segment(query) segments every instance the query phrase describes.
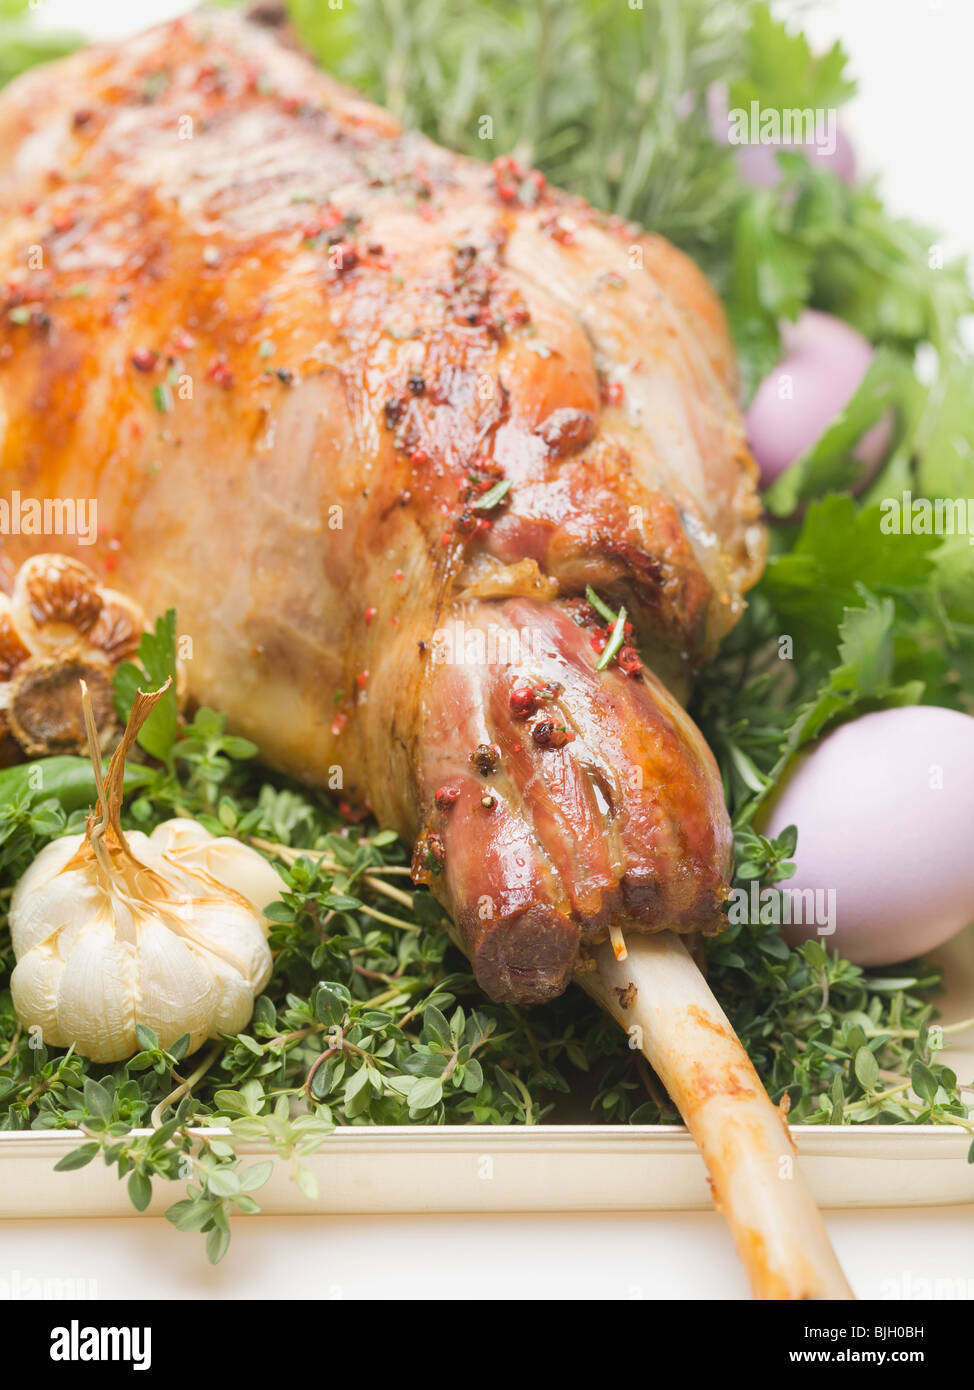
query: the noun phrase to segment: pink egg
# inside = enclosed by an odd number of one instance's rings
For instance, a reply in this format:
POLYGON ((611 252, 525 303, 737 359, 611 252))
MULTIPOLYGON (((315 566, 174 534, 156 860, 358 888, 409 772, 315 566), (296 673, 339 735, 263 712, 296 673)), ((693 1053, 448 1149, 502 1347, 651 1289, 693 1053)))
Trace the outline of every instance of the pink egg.
POLYGON ((866 966, 887 965, 933 950, 974 920, 974 717, 945 708, 917 706, 876 712, 842 726, 798 758, 762 819, 762 833, 776 835, 789 825, 797 825, 796 875, 779 886, 790 891, 793 921, 781 929, 793 945, 813 936, 855 963, 866 966), (794 889, 803 893, 800 915, 794 889))
MULTIPOLYGON (((859 332, 838 318, 815 310, 805 310, 794 323, 785 322, 780 326, 784 355, 777 367, 762 381, 745 415, 749 443, 760 468, 762 486, 768 486, 814 445, 855 394, 874 356, 872 346, 859 332)), ((854 455, 869 466, 859 484, 863 486, 882 461, 892 434, 892 419, 885 415, 863 436, 854 455)))
MULTIPOLYGON (((856 180, 857 170, 857 165, 854 147, 841 126, 836 128, 836 146, 833 154, 821 156, 827 161, 828 167, 848 186, 853 186, 856 180)), ((817 150, 814 157, 818 157, 817 150)))
POLYGON ((742 178, 751 187, 768 189, 773 188, 781 181, 782 172, 777 159, 778 146, 746 143, 735 147, 735 159, 742 178))
POLYGON ((802 154, 810 163, 830 170, 849 186, 855 183, 855 155, 851 144, 841 128, 837 128, 835 134, 835 149, 830 153, 822 152, 812 143, 791 146, 753 143, 736 146, 736 157, 743 180, 752 187, 773 188, 779 184, 783 176, 776 154, 781 150, 802 154))

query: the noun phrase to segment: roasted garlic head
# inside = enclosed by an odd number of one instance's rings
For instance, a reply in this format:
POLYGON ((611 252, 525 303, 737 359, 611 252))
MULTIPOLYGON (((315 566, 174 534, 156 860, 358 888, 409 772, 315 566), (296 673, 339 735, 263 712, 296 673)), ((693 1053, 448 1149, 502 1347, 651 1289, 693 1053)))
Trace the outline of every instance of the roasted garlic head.
POLYGON ((86 742, 78 684, 84 679, 92 695, 97 726, 106 742, 117 732, 112 695, 112 675, 115 667, 135 652, 146 624, 142 610, 128 597, 101 584, 92 571, 75 559, 57 554, 41 554, 25 562, 18 571, 10 597, 0 592, 0 767, 31 757, 84 751, 86 742))

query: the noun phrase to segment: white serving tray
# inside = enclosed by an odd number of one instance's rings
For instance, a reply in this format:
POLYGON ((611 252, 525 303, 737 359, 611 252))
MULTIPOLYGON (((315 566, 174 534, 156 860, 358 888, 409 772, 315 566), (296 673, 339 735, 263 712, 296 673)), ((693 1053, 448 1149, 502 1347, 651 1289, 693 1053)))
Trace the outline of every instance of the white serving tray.
MULTIPOLYGON (((308 1201, 288 1178, 288 1163, 277 1161, 273 1176, 257 1195, 264 1214, 597 1211, 709 1208, 712 1202, 702 1163, 690 1138, 680 1127, 575 1126, 509 1127, 471 1126, 430 1128, 370 1127, 340 1129, 317 1152, 301 1161, 318 1176, 319 1198, 308 1201)), ((974 1203, 974 1168, 965 1161, 969 1140, 959 1128, 889 1126, 865 1128, 821 1127, 794 1130, 803 1166, 820 1205, 832 1208, 974 1203)), ((0 1218, 132 1216, 124 1184, 98 1160, 79 1170, 53 1174, 52 1165, 84 1137, 65 1130, 54 1134, 18 1133, 0 1138, 0 1218)), ((156 1182, 151 1212, 158 1215, 183 1195, 181 1184, 156 1182)), ((273 1153, 264 1144, 238 1144, 240 1154, 258 1159, 273 1153)))
MULTIPOLYGON (((272 1177, 257 1195, 264 1214, 591 1211, 701 1209, 713 1205, 703 1165, 688 1134, 679 1126, 615 1126, 571 1124, 538 1126, 348 1127, 339 1130, 301 1162, 318 1177, 319 1198, 306 1199, 289 1178, 287 1162, 277 1161, 272 1177)), ((793 1126, 801 1162, 819 1204, 827 1208, 937 1205, 974 1202, 974 1166, 965 1161, 971 1138, 958 1126, 793 1126)), ((83 1169, 55 1174, 52 1166, 85 1137, 76 1131, 0 1134, 0 1218, 131 1216, 124 1184, 97 1159, 83 1169)), ((974 1016, 974 926, 934 956, 944 970, 947 987, 939 1005, 944 1025, 974 1016)), ((960 1034, 943 1055, 964 1083, 974 1077, 974 1029, 960 1034)), ((150 1212, 158 1215, 183 1195, 183 1184, 157 1182, 150 1212)), ((244 1159, 274 1156, 267 1144, 236 1143, 244 1159)), ((207 1130, 212 1137, 230 1138, 228 1130, 207 1130)))

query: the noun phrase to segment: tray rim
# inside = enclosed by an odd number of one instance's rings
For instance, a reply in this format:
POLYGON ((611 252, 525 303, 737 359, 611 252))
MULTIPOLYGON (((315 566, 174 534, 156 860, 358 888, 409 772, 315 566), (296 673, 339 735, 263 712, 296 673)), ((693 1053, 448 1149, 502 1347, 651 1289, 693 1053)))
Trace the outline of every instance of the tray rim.
MULTIPOLYGON (((582 1146, 589 1151, 612 1150, 619 1146, 657 1148, 672 1152, 699 1153, 695 1142, 684 1126, 574 1125, 495 1126, 474 1124, 458 1126, 338 1126, 309 1157, 326 1153, 329 1146, 379 1147, 387 1151, 398 1149, 482 1149, 489 1140, 496 1146, 540 1149, 547 1152, 568 1151, 582 1146)), ((931 1143, 951 1153, 971 1146, 972 1136, 958 1126, 892 1124, 855 1126, 789 1125, 789 1132, 800 1152, 852 1157, 866 1156, 884 1140, 898 1149, 924 1149, 931 1143)), ((78 1128, 45 1131, 29 1130, 0 1132, 0 1155, 36 1151, 38 1156, 73 1147, 91 1137, 78 1128)), ((209 1137, 228 1142, 240 1153, 278 1153, 269 1140, 240 1140, 226 1127, 190 1127, 188 1132, 195 1137, 209 1137)), ((130 1137, 144 1137, 154 1132, 143 1126, 129 1131, 130 1137)), ((947 1152, 917 1152, 919 1158, 948 1158, 947 1152)))
MULTIPOLYGON (((297 1190, 290 1156, 279 1153, 269 1139, 239 1140, 226 1128, 190 1128, 190 1135, 227 1140, 242 1161, 272 1161, 271 1173, 259 1202, 261 1219, 297 1216, 602 1213, 713 1210, 713 1197, 696 1143, 683 1126, 575 1125, 505 1126, 362 1126, 340 1126, 299 1162, 312 1173, 317 1189, 313 1197, 297 1190)), ((974 1210, 974 1167, 965 1162, 970 1138, 956 1126, 859 1126, 790 1126, 804 1172, 822 1209, 959 1205, 974 1210)), ((123 1182, 111 1168, 97 1161, 55 1176, 54 1164, 87 1137, 81 1130, 3 1132, 0 1136, 0 1229, 14 1220, 110 1219, 134 1216, 123 1182)), ((169 1184, 156 1186, 144 1218, 163 1218, 175 1195, 169 1184)))

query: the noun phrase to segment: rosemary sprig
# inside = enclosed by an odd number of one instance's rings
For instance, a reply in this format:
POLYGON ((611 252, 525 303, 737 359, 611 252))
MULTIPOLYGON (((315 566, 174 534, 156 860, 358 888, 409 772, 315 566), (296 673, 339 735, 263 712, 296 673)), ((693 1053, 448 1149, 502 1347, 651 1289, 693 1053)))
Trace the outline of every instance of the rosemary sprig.
POLYGON ((608 623, 615 623, 617 620, 617 615, 601 598, 591 586, 587 586, 585 592, 586 599, 591 606, 608 623))
POLYGON ((622 605, 615 619, 609 639, 596 664, 596 670, 601 671, 606 669, 621 649, 625 640, 625 627, 627 619, 626 607, 622 605))

